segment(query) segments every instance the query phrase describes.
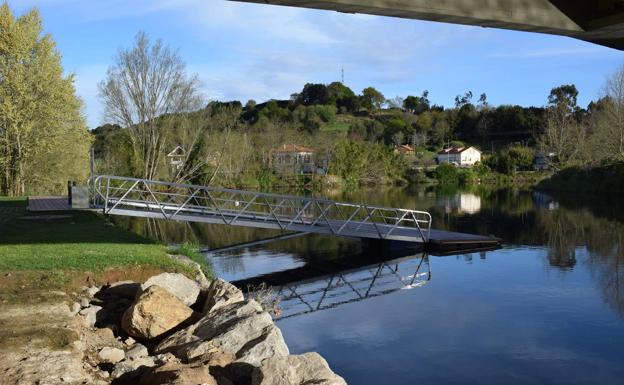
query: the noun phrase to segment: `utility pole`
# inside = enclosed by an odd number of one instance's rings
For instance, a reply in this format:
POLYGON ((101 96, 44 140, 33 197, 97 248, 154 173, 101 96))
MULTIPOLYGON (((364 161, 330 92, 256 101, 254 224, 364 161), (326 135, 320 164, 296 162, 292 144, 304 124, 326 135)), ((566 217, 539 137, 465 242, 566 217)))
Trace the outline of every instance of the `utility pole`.
POLYGON ((344 66, 342 66, 341 69, 341 82, 344 86, 344 66))

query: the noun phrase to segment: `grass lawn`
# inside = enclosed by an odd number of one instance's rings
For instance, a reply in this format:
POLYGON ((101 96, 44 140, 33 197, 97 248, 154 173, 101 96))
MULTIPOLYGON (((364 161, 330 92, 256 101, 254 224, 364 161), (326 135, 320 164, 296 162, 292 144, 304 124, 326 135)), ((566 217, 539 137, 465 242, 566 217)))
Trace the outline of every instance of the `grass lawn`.
POLYGON ((350 125, 349 123, 341 122, 334 122, 336 123, 331 123, 323 125, 320 129, 320 131, 327 132, 348 132, 350 125))
POLYGON ((43 212, 31 213, 26 210, 26 198, 14 199, 0 198, 0 298, 8 290, 13 292, 16 288, 25 289, 32 287, 62 288, 71 281, 85 281, 94 280, 99 283, 109 280, 128 279, 139 279, 163 271, 189 272, 190 268, 169 257, 167 246, 153 242, 138 235, 115 226, 105 219, 101 214, 87 211, 67 212, 43 212))

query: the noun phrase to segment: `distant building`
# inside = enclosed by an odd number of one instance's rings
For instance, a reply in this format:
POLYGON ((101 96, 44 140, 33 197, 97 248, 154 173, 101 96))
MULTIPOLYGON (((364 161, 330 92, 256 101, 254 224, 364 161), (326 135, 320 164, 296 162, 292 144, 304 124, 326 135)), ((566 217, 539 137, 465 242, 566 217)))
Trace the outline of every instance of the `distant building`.
POLYGON ((405 145, 399 145, 395 146, 394 151, 396 153, 400 153, 408 155, 414 155, 414 148, 411 146, 407 144, 403 144, 405 145))
POLYGON ((177 170, 180 170, 184 165, 186 154, 186 152, 183 147, 179 146, 177 146, 168 154, 166 155, 168 156, 171 166, 177 170))
POLYGON ((544 153, 537 153, 534 158, 533 167, 534 170, 541 171, 547 170, 549 169, 553 159, 555 155, 554 153, 542 154, 544 153))
POLYGON ((436 156, 436 160, 438 164, 449 163, 453 164, 457 166, 461 166, 465 167, 472 166, 477 162, 481 162, 481 152, 473 147, 451 147, 443 150, 439 152, 436 156))
POLYGON ((316 172, 316 169, 314 161, 314 150, 307 147, 294 144, 284 144, 283 146, 272 149, 269 158, 270 164, 274 171, 279 173, 306 174, 312 174, 316 172))

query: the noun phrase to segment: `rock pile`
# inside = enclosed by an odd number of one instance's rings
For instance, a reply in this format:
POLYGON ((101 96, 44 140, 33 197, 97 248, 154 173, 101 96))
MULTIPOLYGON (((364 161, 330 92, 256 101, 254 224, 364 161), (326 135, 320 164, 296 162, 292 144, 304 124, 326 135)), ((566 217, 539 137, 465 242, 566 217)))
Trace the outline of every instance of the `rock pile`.
POLYGON ((305 384, 336 385, 347 384, 341 377, 333 373, 324 359, 315 352, 291 356, 281 333, 268 313, 254 300, 246 300, 240 290, 223 280, 198 283, 180 274, 165 273, 150 278, 143 284, 126 281, 85 292, 85 300, 75 303, 72 309, 83 320, 86 327, 99 336, 107 336, 109 344, 93 346, 87 350, 87 362, 98 372, 100 383, 158 385, 162 384, 191 385, 199 384, 222 385, 301 385, 305 384))

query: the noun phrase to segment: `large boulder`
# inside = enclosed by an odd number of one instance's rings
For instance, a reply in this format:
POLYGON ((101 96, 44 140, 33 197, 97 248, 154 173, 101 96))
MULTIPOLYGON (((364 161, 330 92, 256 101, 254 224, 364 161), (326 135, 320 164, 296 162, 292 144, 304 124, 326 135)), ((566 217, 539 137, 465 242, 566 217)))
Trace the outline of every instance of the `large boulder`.
POLYGON ((168 362, 161 366, 148 369, 141 377, 139 384, 142 385, 211 385, 217 385, 216 381, 209 372, 209 367, 202 365, 189 365, 173 362, 168 362))
POLYGON ((179 273, 162 273, 148 279, 141 287, 143 291, 154 285, 160 286, 168 291, 182 301, 185 305, 190 306, 196 302, 200 292, 200 287, 198 283, 179 273))
POLYGON ((216 351, 233 354, 236 359, 235 362, 258 366, 264 359, 275 356, 287 356, 289 352, 279 329, 274 325, 270 315, 264 311, 258 303, 252 300, 248 300, 226 306, 215 312, 210 312, 200 320, 186 329, 181 330, 162 341, 155 349, 156 353, 171 352, 181 359, 186 362, 195 361, 216 351))
POLYGON ((221 279, 215 279, 210 285, 206 294, 206 298, 203 309, 203 313, 206 314, 211 311, 214 311, 228 305, 244 301, 244 295, 240 290, 230 283, 221 279))
POLYGON ((345 379, 333 373, 326 361, 316 352, 299 355, 293 355, 285 357, 274 357, 264 360, 260 366, 253 369, 251 380, 251 385, 305 385, 309 384, 320 385, 346 385, 345 379))
POLYGON ((153 285, 146 289, 124 313, 122 319, 122 329, 129 335, 136 338, 145 339, 152 339, 160 336, 178 326, 190 318, 193 314, 193 310, 188 307, 175 296, 160 286, 153 285))

